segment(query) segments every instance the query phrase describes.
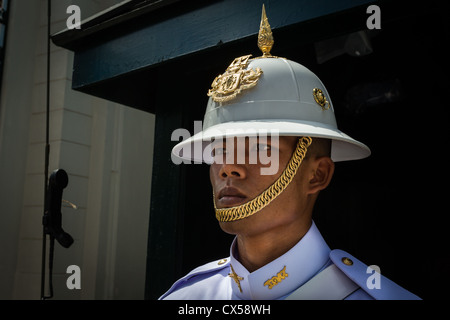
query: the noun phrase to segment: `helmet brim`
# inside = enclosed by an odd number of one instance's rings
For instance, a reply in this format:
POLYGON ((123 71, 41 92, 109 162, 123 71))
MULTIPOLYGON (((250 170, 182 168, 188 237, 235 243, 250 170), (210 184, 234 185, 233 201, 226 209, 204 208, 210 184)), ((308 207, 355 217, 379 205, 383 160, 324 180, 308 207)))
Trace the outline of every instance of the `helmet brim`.
POLYGON ((173 155, 177 158, 190 161, 211 163, 212 159, 208 152, 203 152, 208 145, 216 139, 223 139, 235 137, 256 136, 262 134, 268 135, 273 134, 277 134, 280 136, 308 136, 314 138, 326 138, 332 140, 331 154, 331 158, 334 162, 354 160, 362 159, 368 157, 371 153, 370 149, 364 144, 356 140, 339 130, 333 127, 329 127, 321 123, 296 120, 282 120, 270 120, 240 121, 228 122, 219 124, 212 126, 177 144, 172 150, 173 155))

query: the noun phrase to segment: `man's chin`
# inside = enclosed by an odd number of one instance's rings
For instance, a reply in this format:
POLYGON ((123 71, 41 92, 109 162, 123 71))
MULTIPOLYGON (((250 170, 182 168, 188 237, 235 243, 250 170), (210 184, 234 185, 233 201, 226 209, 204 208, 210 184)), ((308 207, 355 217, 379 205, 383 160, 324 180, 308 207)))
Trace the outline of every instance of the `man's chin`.
POLYGON ((233 235, 235 235, 240 234, 245 226, 245 219, 241 219, 241 220, 230 221, 226 222, 219 222, 219 225, 223 232, 233 235))
POLYGON ((230 221, 220 221, 219 224, 220 228, 225 232, 229 234, 235 235, 240 234, 245 234, 252 230, 255 222, 257 218, 257 216, 259 212, 251 216, 244 218, 236 220, 230 221))

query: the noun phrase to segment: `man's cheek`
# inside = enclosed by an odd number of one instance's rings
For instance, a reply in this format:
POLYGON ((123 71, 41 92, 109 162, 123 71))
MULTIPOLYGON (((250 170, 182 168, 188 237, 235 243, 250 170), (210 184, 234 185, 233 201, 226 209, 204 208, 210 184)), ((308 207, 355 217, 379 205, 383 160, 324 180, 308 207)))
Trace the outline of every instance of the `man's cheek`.
POLYGON ((217 164, 213 164, 209 166, 211 167, 210 168, 209 173, 211 185, 212 185, 213 189, 215 188, 215 184, 217 179, 217 175, 220 169, 217 164))
POLYGON ((263 165, 269 164, 269 167, 265 166, 260 168, 260 174, 263 175, 274 175, 278 172, 279 168, 279 151, 276 147, 270 152, 260 152, 259 155, 260 160, 261 164, 265 164, 263 165))

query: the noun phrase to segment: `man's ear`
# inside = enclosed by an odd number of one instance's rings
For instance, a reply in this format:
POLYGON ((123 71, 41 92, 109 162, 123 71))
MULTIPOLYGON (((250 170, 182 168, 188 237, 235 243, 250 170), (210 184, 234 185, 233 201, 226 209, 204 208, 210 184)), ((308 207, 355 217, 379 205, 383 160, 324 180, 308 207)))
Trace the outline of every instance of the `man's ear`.
POLYGON ((309 181, 309 187, 308 194, 314 194, 326 188, 330 184, 334 171, 335 166, 333 161, 327 155, 323 157, 318 157, 312 161, 313 175, 309 181))

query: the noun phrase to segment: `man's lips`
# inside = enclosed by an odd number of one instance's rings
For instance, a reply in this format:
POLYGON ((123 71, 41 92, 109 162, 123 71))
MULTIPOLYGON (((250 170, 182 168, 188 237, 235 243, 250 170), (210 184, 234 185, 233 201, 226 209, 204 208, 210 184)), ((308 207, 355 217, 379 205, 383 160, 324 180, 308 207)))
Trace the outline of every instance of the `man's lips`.
POLYGON ((218 201, 219 207, 230 207, 238 205, 242 203, 244 203, 247 198, 247 196, 245 195, 236 188, 228 186, 221 189, 218 195, 218 201))

